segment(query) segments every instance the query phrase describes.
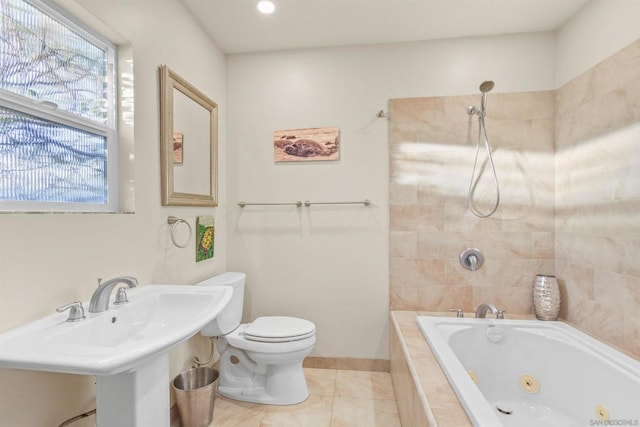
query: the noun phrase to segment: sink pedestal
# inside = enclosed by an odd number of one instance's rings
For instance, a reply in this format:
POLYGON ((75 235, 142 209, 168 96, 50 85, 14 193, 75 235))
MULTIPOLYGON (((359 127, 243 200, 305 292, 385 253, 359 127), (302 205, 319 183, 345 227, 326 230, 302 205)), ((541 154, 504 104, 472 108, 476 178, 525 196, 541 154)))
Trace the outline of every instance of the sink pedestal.
POLYGON ((169 360, 168 351, 143 363, 134 370, 114 375, 97 376, 96 417, 98 427, 169 427, 170 423, 169 374, 169 360))

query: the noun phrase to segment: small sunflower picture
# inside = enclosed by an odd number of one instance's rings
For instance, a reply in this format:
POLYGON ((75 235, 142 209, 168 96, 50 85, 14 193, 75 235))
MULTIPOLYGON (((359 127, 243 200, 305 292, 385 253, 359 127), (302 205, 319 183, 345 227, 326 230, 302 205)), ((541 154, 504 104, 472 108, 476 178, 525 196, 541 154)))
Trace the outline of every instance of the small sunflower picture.
POLYGON ((196 262, 208 259, 214 257, 214 243, 215 237, 214 216, 198 216, 196 222, 197 243, 196 246, 196 262))

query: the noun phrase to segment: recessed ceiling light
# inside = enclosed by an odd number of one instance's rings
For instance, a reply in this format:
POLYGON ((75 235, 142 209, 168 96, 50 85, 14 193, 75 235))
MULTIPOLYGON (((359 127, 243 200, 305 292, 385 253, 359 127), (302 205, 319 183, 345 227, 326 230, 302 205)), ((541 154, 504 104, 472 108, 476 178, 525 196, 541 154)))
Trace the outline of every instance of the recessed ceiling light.
POLYGON ((270 14, 274 12, 275 10, 275 5, 272 1, 268 0, 260 0, 257 4, 257 8, 261 13, 266 14, 270 14))

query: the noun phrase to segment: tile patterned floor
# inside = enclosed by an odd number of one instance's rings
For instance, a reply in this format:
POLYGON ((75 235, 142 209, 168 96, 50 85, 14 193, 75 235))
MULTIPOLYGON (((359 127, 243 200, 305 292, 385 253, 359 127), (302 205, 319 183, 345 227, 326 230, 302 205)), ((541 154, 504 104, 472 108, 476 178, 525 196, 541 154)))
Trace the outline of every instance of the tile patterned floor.
POLYGON ((284 406, 276 406, 262 405, 240 402, 218 396, 215 402, 214 419, 210 427, 299 427, 401 427, 394 398, 390 374, 383 372, 376 372, 304 368, 311 397, 298 405, 284 406))

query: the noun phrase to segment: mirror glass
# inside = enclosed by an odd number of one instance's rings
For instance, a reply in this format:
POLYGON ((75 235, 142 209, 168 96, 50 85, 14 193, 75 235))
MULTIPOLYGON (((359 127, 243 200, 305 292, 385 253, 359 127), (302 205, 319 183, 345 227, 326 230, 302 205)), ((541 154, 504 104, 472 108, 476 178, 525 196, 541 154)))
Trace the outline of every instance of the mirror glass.
POLYGON ((211 206, 217 206, 217 104, 166 66, 160 66, 161 129, 161 149, 162 205, 211 206))

